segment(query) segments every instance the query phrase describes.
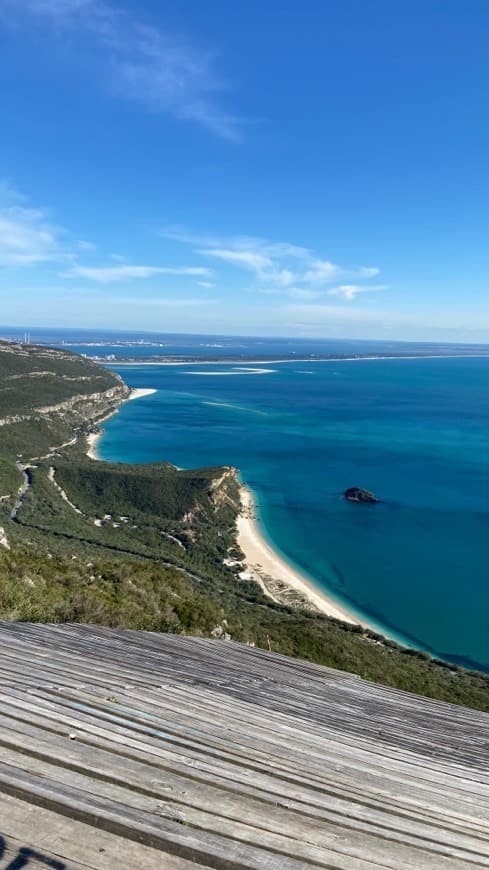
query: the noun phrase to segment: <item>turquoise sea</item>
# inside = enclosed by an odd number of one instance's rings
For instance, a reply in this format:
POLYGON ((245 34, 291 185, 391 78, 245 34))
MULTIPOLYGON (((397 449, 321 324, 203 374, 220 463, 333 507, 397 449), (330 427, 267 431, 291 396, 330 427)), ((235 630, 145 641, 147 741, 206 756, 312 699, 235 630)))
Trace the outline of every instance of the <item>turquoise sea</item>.
POLYGON ((255 491, 264 531, 275 547, 334 596, 390 634, 452 661, 489 671, 489 358, 442 359, 430 358, 252 364, 118 365, 113 366, 132 387, 154 387, 158 393, 124 405, 118 414, 108 422, 98 450, 102 459, 130 462, 169 461, 184 468, 228 463, 239 468, 244 481, 255 491), (346 486, 369 487, 384 501, 373 506, 351 505, 341 498, 346 486))

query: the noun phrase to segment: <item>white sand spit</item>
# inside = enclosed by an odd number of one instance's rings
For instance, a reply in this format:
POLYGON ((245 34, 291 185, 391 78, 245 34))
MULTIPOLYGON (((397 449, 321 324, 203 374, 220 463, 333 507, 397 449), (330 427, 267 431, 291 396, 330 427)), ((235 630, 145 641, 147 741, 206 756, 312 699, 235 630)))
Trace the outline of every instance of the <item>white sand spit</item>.
POLYGON ((133 389, 128 397, 128 400, 133 400, 141 398, 156 393, 157 391, 156 389, 148 388, 140 388, 136 389, 133 389))

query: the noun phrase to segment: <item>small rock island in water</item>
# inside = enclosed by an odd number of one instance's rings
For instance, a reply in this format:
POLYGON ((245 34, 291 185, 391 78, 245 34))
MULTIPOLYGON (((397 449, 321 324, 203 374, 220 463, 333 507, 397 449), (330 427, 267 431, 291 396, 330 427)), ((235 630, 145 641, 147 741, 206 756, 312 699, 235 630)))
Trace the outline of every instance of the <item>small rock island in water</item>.
POLYGON ((344 491, 344 498, 348 501, 359 503, 378 503, 380 500, 371 492, 365 489, 358 487, 351 487, 344 491))

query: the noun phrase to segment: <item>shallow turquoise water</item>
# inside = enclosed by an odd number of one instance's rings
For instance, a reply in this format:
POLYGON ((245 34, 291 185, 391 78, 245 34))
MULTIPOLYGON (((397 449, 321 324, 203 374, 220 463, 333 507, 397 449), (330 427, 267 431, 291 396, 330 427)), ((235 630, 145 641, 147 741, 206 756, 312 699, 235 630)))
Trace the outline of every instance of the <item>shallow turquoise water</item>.
POLYGON ((487 623, 489 599, 489 388, 489 359, 358 360, 354 361, 272 364, 264 374, 250 374, 232 365, 116 366, 117 370, 132 387, 156 387, 157 394, 124 405, 119 414, 105 424, 106 434, 99 446, 101 458, 131 462, 167 460, 185 468, 225 463, 236 466, 257 496, 262 522, 271 541, 292 561, 332 593, 388 631, 438 655, 489 670, 487 623), (340 497, 346 486, 366 486, 385 501, 380 506, 349 505, 340 497))

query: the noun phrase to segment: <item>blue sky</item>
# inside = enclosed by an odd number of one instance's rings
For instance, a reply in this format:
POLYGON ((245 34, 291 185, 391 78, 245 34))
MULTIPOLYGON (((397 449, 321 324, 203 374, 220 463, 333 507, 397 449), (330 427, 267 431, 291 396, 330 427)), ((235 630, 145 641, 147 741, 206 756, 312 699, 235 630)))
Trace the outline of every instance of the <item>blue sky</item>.
POLYGON ((252 0, 237 5, 226 0, 137 0, 0 0, 2 126, 0 140, 0 320, 3 324, 102 327, 241 334, 489 341, 489 109, 489 4, 484 0, 252 0))

